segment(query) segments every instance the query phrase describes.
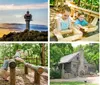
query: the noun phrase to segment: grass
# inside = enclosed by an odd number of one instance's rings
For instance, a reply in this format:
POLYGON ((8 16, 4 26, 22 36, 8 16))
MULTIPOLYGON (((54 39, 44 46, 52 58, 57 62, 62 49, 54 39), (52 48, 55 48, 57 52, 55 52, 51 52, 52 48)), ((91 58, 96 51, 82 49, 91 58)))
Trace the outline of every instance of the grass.
POLYGON ((97 84, 93 84, 87 83, 86 84, 83 82, 51 82, 50 85, 95 85, 97 84))

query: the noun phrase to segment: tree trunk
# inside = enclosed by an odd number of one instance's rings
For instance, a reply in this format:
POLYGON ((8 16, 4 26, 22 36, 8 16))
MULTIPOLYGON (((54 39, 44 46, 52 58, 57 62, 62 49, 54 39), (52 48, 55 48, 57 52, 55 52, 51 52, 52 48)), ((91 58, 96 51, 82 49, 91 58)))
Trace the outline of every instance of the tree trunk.
POLYGON ((78 6, 80 6, 80 0, 78 2, 78 6))
POLYGON ((41 57, 41 65, 44 66, 45 66, 45 44, 42 44, 41 57))

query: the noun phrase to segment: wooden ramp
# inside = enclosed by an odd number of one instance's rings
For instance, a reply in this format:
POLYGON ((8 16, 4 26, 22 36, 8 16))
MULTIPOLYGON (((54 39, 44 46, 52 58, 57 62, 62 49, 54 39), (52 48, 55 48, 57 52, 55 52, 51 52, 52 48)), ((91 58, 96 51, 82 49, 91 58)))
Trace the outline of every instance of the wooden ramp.
POLYGON ((99 35, 100 37, 100 33, 97 34, 93 35, 89 37, 84 37, 86 38, 82 37, 84 38, 78 41, 99 41, 100 39, 99 35))

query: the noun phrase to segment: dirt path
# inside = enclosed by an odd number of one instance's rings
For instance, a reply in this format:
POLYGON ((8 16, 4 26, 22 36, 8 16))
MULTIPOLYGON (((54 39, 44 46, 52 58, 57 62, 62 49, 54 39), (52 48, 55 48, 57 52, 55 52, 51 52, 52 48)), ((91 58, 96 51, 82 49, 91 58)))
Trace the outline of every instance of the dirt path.
MULTIPOLYGON (((16 85, 33 85, 34 81, 34 71, 30 71, 28 75, 25 75, 23 71, 24 70, 19 70, 17 71, 16 80, 16 85)), ((48 74, 44 72, 45 73, 42 73, 40 82, 41 84, 42 85, 48 85, 48 74)), ((10 85, 10 83, 6 81, 4 81, 1 77, 0 80, 0 85, 10 85)))
POLYGON ((89 83, 100 85, 100 77, 96 76, 98 77, 86 77, 82 78, 80 77, 68 79, 51 79, 51 82, 73 82, 77 81, 78 82, 82 82, 87 81, 89 83))

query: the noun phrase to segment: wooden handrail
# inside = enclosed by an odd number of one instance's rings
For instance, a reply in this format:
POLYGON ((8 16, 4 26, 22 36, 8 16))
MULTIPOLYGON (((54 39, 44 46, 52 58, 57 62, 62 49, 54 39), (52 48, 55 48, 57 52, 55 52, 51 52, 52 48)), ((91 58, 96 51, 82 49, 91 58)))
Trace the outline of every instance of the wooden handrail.
POLYGON ((42 74, 44 71, 44 69, 42 67, 33 65, 28 63, 25 63, 25 65, 26 67, 31 69, 37 71, 38 74, 42 74))
POLYGON ((94 11, 82 8, 75 5, 70 4, 70 2, 66 3, 66 5, 67 5, 72 8, 71 9, 75 8, 73 9, 78 10, 84 11, 86 14, 92 14, 89 16, 93 16, 96 17, 100 18, 99 15, 100 17, 100 14, 98 12, 94 12, 94 11))
POLYGON ((33 69, 35 73, 34 76, 35 76, 34 79, 34 84, 32 85, 40 85, 40 76, 44 71, 44 69, 42 67, 33 65, 28 63, 23 64, 25 65, 25 74, 28 74, 28 68, 32 69, 32 71, 33 69))

